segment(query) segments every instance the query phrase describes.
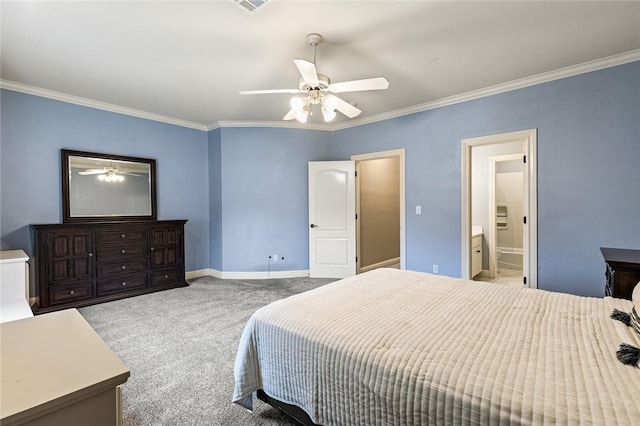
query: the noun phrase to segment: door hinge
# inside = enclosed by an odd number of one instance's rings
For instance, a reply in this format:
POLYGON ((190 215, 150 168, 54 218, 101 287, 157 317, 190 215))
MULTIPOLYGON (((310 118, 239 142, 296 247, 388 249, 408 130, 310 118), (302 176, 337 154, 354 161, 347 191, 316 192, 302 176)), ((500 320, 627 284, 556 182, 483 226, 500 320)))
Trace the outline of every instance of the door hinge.
POLYGON ((527 222, 527 218, 525 215, 523 218, 523 223, 526 224, 527 222))
POLYGON ((359 176, 358 175, 358 172, 357 171, 353 172, 355 173, 355 177, 359 176))
POLYGON ((528 284, 527 283, 527 277, 525 276, 524 275, 523 280, 524 285, 528 284))
POLYGON ((523 163, 525 163, 526 165, 527 161, 527 157, 525 154, 523 157, 523 163))
POLYGON ((358 257, 356 257, 356 264, 358 261, 358 257))
POLYGON ((355 215, 355 219, 357 220, 358 219, 358 215, 356 213, 355 215))

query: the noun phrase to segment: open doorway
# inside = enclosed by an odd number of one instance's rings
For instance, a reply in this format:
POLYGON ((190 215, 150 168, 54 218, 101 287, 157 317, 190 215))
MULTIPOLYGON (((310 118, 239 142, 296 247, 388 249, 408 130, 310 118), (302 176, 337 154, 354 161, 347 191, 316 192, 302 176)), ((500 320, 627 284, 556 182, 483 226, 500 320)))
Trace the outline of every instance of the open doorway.
MULTIPOLYGON (((524 173, 525 167, 522 143, 517 142, 510 144, 504 144, 498 147, 503 149, 511 147, 516 153, 503 155, 489 156, 488 161, 489 165, 488 184, 486 190, 488 194, 488 210, 479 209, 479 205, 487 201, 473 196, 477 192, 484 192, 482 186, 486 184, 486 179, 474 179, 472 174, 472 223, 488 223, 488 275, 485 268, 473 279, 512 286, 522 286, 524 282, 523 262, 524 208, 524 173), (478 213, 488 212, 488 217, 484 218, 478 213)), ((472 151, 472 167, 478 161, 486 161, 486 158, 472 151)), ((484 145, 484 150, 490 152, 497 148, 492 145, 484 145)))
POLYGON ((513 285, 523 285, 527 287, 537 288, 537 220, 536 129, 462 140, 462 277, 513 285), (477 244, 481 247, 478 255, 477 244), (481 260, 474 258, 481 255, 481 260), (510 193, 507 198, 504 192, 510 193))
POLYGON ((395 150, 351 156, 355 162, 357 175, 356 182, 356 273, 364 272, 382 267, 393 267, 405 269, 404 200, 404 149, 395 150))

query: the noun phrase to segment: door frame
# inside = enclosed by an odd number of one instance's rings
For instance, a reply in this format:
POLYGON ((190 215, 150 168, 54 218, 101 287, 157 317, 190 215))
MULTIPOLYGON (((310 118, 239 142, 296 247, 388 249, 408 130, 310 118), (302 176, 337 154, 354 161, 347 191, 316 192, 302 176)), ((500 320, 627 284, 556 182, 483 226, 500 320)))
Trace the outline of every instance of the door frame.
MULTIPOLYGON (((406 269, 406 225, 405 202, 405 148, 391 150, 354 155, 350 159, 356 162, 356 170, 358 170, 358 162, 362 161, 394 157, 399 157, 400 186, 399 190, 400 230, 400 269, 406 269)), ((356 263, 356 273, 360 273, 360 221, 356 219, 356 256, 358 260, 356 263)), ((358 179, 356 177, 356 214, 360 215, 360 203, 358 179)))
MULTIPOLYGON (((517 160, 522 161, 523 153, 519 153, 517 154, 509 154, 493 156, 489 158, 490 165, 489 168, 489 212, 494 212, 490 225, 490 237, 488 241, 489 255, 489 274, 490 278, 495 278, 497 267, 497 231, 495 211, 496 201, 495 187, 496 185, 496 175, 497 163, 501 162, 517 160)), ((524 204, 526 197, 526 188, 523 188, 523 215, 524 213, 524 204)), ((525 247, 525 239, 523 234, 523 247, 525 247)), ((523 266, 523 276, 527 276, 523 266)), ((523 180, 523 186, 526 186, 524 179, 523 180)), ((523 171, 523 179, 524 177, 524 169, 523 171)))
POLYGON ((472 148, 478 146, 523 141, 523 153, 526 157, 526 164, 523 179, 525 183, 525 190, 529 193, 524 196, 523 214, 528 218, 523 238, 523 245, 526 251, 526 255, 523 259, 523 273, 527 280, 526 286, 532 288, 538 288, 537 274, 537 137, 537 128, 519 131, 472 138, 462 140, 461 147, 462 172, 461 187, 461 268, 461 276, 470 280, 471 266, 471 231, 472 227, 471 220, 471 170, 472 148))

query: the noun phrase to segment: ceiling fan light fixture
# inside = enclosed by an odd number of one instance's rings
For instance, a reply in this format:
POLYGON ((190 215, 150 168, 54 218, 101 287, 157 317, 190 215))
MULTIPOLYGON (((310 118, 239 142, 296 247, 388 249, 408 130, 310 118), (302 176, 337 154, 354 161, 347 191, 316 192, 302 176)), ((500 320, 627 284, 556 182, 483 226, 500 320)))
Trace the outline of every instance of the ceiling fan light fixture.
POLYGON ((302 108, 302 109, 296 112, 295 116, 296 120, 300 122, 301 123, 306 123, 309 115, 309 109, 307 108, 302 108))
POLYGON ((101 181, 107 182, 111 183, 111 182, 115 183, 124 181, 124 177, 123 175, 119 175, 114 172, 108 172, 110 173, 98 175, 98 179, 101 181))
POLYGON ((323 39, 321 35, 316 33, 307 34, 307 43, 313 47, 313 62, 299 58, 293 60, 301 76, 298 89, 276 89, 240 91, 240 95, 248 95, 282 93, 300 94, 303 96, 295 96, 290 100, 291 110, 284 116, 282 120, 291 120, 296 119, 302 123, 306 123, 308 116, 312 114, 311 109, 312 105, 320 105, 325 122, 329 122, 335 118, 337 111, 349 118, 356 118, 362 111, 353 104, 347 102, 341 98, 329 93, 355 92, 373 90, 383 90, 388 88, 389 82, 385 77, 379 77, 332 83, 328 76, 317 73, 316 62, 316 47, 323 39))
POLYGON ((306 104, 306 102, 304 98, 295 96, 297 97, 292 97, 290 104, 291 108, 297 112, 299 112, 303 110, 306 104))
POLYGON ((322 107, 322 112, 324 119, 325 122, 329 122, 333 120, 336 116, 336 114, 335 110, 327 109, 326 107, 322 107))

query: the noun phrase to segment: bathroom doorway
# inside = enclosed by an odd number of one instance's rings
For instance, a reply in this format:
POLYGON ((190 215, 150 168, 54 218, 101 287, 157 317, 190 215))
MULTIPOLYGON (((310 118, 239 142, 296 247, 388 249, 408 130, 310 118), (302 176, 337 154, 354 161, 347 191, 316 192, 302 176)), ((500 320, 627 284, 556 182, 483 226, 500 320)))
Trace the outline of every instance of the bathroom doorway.
POLYGON ((489 255, 489 276, 481 274, 477 278, 478 280, 516 286, 524 285, 523 265, 524 205, 524 153, 520 153, 489 157, 489 211, 491 215, 489 222, 490 228, 488 245, 489 255))
POLYGON ((462 140, 462 278, 492 281, 533 288, 537 288, 537 216, 536 129, 462 140), (507 201, 498 194, 505 187, 521 187, 521 201, 507 201), (471 266, 472 258, 479 256, 477 239, 481 239, 481 268, 471 266), (520 263, 518 257, 522 259, 522 267, 515 267, 520 263), (502 279, 513 272, 514 276, 502 279))

